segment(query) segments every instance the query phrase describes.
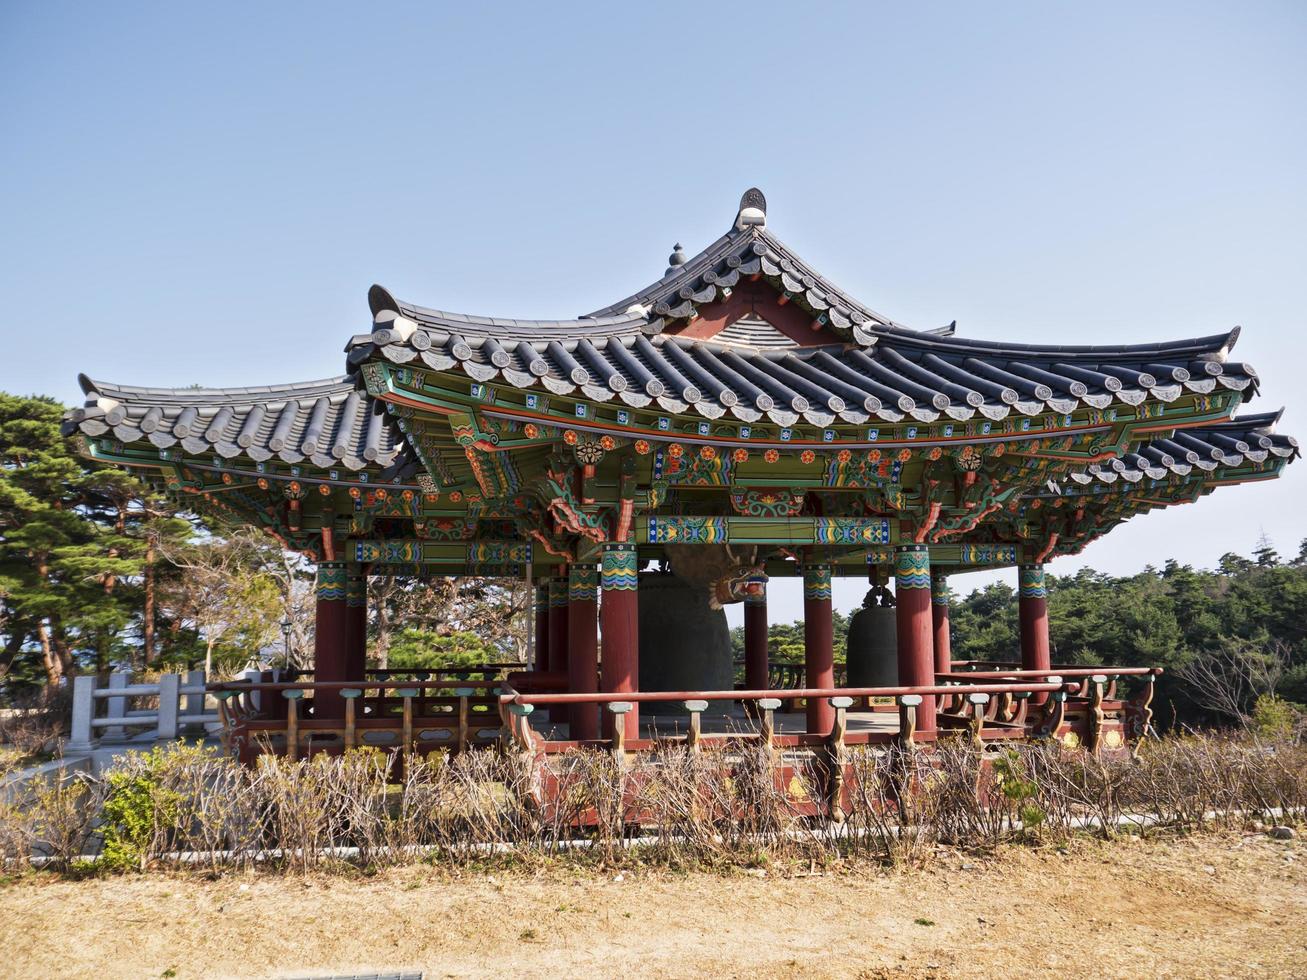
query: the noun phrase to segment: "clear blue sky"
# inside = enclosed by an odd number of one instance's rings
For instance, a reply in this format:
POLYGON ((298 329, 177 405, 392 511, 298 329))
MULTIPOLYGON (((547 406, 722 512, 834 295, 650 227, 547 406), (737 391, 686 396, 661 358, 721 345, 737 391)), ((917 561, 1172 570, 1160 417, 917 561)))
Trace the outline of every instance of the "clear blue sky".
MULTIPOLYGON (((769 226, 843 287, 899 322, 930 328, 957 318, 962 334, 1015 341, 1128 342, 1207 334, 1243 324, 1237 355, 1261 371, 1265 392, 1249 409, 1288 407, 1282 428, 1307 439, 1307 3, 655 4, 358 4, 78 4, 7 1, 0 12, 0 317, 0 389, 77 401, 76 372, 132 383, 236 385, 314 378, 341 372, 345 337, 367 328, 366 287, 377 280, 401 296, 445 309, 532 317, 573 316, 607 303, 659 276, 675 240, 695 251, 728 227, 741 190, 756 183, 769 195, 769 226)), ((1276 484, 1223 490, 1194 506, 1142 518, 1051 570, 1065 574, 1084 562, 1119 573, 1171 556, 1209 567, 1227 550, 1249 551, 1263 529, 1286 554, 1304 537, 1305 462, 1276 484)), ((776 617, 798 614, 798 590, 780 589, 776 617)), ((840 607, 856 605, 863 589, 852 582, 836 589, 840 607)))

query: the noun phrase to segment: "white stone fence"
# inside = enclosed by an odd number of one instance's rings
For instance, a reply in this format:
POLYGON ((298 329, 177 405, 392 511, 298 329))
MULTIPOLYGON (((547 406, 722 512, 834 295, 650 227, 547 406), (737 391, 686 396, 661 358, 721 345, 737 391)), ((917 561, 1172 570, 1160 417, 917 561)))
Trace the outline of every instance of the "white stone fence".
POLYGON ((91 751, 101 744, 143 740, 172 741, 189 730, 204 734, 221 723, 216 709, 210 710, 203 669, 184 674, 162 674, 156 683, 133 683, 130 673, 110 673, 107 685, 100 686, 96 675, 79 675, 73 679, 73 700, 70 736, 64 747, 65 754, 91 751), (132 708, 133 699, 152 699, 158 706, 132 708))

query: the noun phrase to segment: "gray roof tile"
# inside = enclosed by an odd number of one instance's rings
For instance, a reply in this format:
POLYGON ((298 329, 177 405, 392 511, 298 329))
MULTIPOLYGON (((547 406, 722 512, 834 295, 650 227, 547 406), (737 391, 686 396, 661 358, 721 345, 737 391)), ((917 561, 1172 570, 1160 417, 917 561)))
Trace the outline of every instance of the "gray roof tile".
POLYGON ((146 441, 163 450, 179 444, 190 455, 214 452, 226 458, 245 457, 258 463, 276 458, 291 465, 306 462, 322 467, 343 466, 352 470, 381 469, 387 477, 414 472, 416 462, 401 433, 391 422, 384 406, 360 391, 350 376, 288 385, 247 388, 190 388, 174 389, 130 386, 92 380, 84 375, 79 379, 87 397, 84 406, 67 413, 63 433, 101 436, 110 433, 125 444, 146 441))

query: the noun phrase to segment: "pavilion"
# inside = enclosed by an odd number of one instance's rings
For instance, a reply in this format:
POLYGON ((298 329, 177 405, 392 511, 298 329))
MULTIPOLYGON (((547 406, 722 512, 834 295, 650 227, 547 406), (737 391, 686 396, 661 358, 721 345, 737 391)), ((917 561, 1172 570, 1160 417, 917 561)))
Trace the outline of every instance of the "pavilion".
MULTIPOLYGON (((746 690, 768 688, 766 590, 771 577, 803 577, 806 689, 833 689, 831 576, 896 580, 898 685, 929 690, 950 673, 947 575, 971 569, 1017 568, 1022 642, 1012 681, 1049 681, 1051 666, 1043 568, 1054 557, 1075 553, 1123 521, 1155 508, 1194 502, 1217 487, 1274 478, 1298 453, 1296 440, 1276 432, 1278 413, 1240 414, 1260 385, 1253 367, 1230 358, 1240 329, 1187 339, 1126 345, 1012 344, 906 327, 870 309, 826 279, 772 233, 762 192, 749 189, 726 233, 693 256, 676 246, 665 272, 649 285, 575 320, 518 320, 444 312, 398 299, 379 285, 369 291, 370 322, 346 343, 346 371, 336 379, 263 387, 214 389, 133 387, 81 377, 86 404, 69 414, 64 428, 88 457, 134 469, 209 515, 258 527, 317 563, 317 616, 311 718, 323 724, 344 715, 365 679, 368 574, 527 578, 536 587, 535 661, 518 686, 592 697, 563 704, 573 745, 600 738, 600 705, 637 692, 640 571, 657 559, 707 593, 714 605, 745 602, 746 690)), ((818 695, 806 699, 806 732, 828 737, 843 702, 818 695)), ((945 710, 927 692, 915 718, 923 732, 942 726, 945 710)), ((613 715, 628 741, 639 736, 639 702, 613 715)))

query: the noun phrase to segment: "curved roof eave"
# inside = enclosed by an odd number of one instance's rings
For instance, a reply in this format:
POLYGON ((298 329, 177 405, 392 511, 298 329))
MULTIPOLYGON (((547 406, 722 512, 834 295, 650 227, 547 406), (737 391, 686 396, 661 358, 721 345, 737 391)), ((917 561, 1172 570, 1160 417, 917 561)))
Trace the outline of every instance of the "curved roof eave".
POLYGON ((289 464, 309 464, 323 469, 342 467, 353 471, 374 470, 390 476, 408 471, 415 462, 411 449, 382 403, 372 398, 349 376, 293 384, 231 388, 156 388, 97 381, 83 374, 78 379, 87 397, 84 405, 65 414, 62 433, 94 438, 109 435, 123 444, 139 444, 160 450, 178 446, 190 456, 214 453, 226 459, 246 458, 255 463, 277 460, 289 464))

